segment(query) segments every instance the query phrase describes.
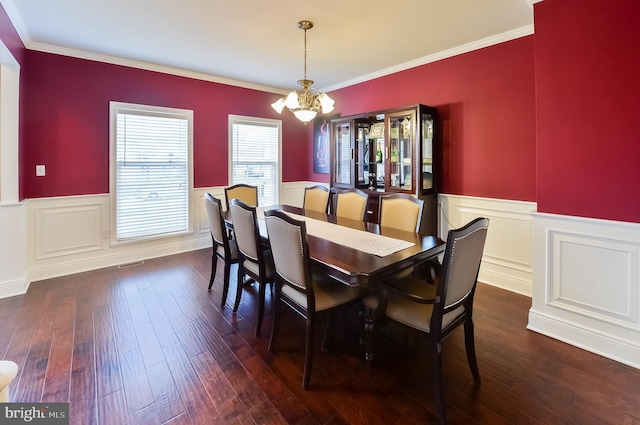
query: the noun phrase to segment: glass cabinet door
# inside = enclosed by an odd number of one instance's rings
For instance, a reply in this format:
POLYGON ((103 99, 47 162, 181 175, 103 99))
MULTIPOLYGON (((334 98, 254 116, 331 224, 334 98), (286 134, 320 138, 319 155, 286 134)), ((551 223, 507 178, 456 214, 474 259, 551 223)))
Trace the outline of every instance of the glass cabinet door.
POLYGON ((353 185, 352 157, 351 134, 351 125, 350 121, 334 122, 333 141, 335 149, 334 173, 333 178, 334 184, 338 185, 349 186, 353 185))
POLYGON ((387 115, 388 139, 387 150, 385 159, 388 159, 386 182, 389 189, 395 191, 413 191, 414 187, 413 177, 414 175, 414 151, 415 119, 415 111, 405 111, 407 112, 392 113, 387 115))
POLYGON ((422 128, 422 139, 421 143, 422 145, 421 149, 422 155, 422 190, 426 191, 434 188, 434 168, 433 140, 434 128, 434 118, 433 114, 423 113, 421 114, 422 128))
POLYGON ((356 186, 359 187, 365 187, 369 186, 369 160, 371 153, 370 154, 369 137, 368 139, 369 127, 367 123, 356 123, 356 144, 355 148, 356 186))

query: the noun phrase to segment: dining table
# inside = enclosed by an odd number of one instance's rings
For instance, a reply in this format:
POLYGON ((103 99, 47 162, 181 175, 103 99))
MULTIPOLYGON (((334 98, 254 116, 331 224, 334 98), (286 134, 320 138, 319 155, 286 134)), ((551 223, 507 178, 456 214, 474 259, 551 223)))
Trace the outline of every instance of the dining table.
MULTIPOLYGON (((265 207, 258 207, 256 212, 260 234, 264 241, 268 244, 268 237, 263 211, 274 209, 280 210, 299 220, 305 221, 307 232, 307 240, 312 267, 344 284, 352 286, 373 286, 377 283, 424 262, 435 258, 444 252, 445 243, 435 235, 424 234, 404 231, 368 222, 348 219, 329 214, 312 211, 289 205, 274 205, 265 207)), ((225 220, 229 228, 234 227, 228 213, 225 220)))

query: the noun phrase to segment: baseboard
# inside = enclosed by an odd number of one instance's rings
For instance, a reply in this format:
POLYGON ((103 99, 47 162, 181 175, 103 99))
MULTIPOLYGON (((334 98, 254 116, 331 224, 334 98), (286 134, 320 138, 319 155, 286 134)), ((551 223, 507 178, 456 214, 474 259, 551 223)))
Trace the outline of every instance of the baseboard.
POLYGON ((531 297, 532 293, 532 284, 530 280, 520 279, 511 274, 502 274, 481 269, 478 279, 478 281, 483 283, 525 296, 531 297))
POLYGON ((25 278, 18 280, 4 282, 0 282, 0 299, 20 295, 26 293, 29 287, 29 281, 25 278))
POLYGON ((62 276, 79 273, 104 268, 117 266, 123 264, 182 253, 211 247, 211 241, 210 237, 203 238, 131 250, 122 253, 102 255, 97 255, 92 257, 79 260, 71 260, 65 261, 59 258, 55 263, 43 265, 35 265, 30 268, 30 278, 32 282, 62 276))
POLYGON ((629 341, 625 341, 608 334, 596 331, 596 330, 581 326, 575 322, 568 322, 543 313, 537 312, 532 308, 529 314, 529 322, 526 329, 539 333, 585 350, 630 366, 636 368, 640 368, 640 345, 629 341))

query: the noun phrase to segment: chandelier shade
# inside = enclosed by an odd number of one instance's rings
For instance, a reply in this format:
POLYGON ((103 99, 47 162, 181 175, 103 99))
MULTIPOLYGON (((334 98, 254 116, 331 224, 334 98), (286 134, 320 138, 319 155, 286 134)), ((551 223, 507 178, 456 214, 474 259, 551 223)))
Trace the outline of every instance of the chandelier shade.
POLYGON ((316 115, 320 112, 324 114, 330 113, 334 108, 334 100, 330 98, 327 94, 323 93, 312 87, 314 81, 307 79, 306 66, 306 32, 313 27, 312 21, 299 21, 298 28, 304 30, 304 78, 296 82, 303 88, 300 90, 294 90, 289 93, 286 98, 281 98, 272 104, 273 109, 280 114, 283 110, 285 106, 301 121, 305 124, 314 119, 316 115))

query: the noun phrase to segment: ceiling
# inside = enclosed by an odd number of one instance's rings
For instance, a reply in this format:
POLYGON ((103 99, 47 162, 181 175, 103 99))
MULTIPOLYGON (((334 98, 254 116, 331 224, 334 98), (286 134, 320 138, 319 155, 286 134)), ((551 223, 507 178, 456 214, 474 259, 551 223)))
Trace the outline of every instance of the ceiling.
POLYGON ((533 0, 323 0, 223 0, 0 0, 26 47, 30 49, 126 65, 271 91, 284 92, 293 89, 304 74, 304 32, 297 27, 298 20, 311 20, 315 25, 307 34, 307 78, 315 80, 314 86, 323 90, 335 89, 396 71, 533 33, 533 0))

